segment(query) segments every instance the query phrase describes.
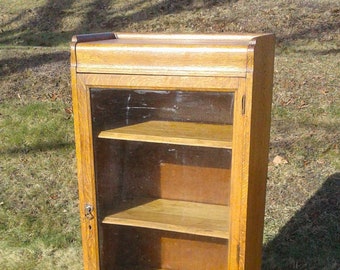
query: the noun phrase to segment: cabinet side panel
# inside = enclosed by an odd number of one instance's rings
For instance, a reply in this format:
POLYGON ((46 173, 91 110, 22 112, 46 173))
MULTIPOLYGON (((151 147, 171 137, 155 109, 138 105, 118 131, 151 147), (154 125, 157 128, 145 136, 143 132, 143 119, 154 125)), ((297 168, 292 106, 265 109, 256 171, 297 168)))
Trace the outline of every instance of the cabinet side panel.
POLYGON ((270 34, 256 39, 251 44, 249 50, 247 68, 248 72, 246 80, 240 80, 240 86, 236 93, 235 100, 232 170, 231 175, 231 226, 229 250, 229 270, 257 270, 261 268, 263 229, 265 199, 266 179, 268 163, 268 154, 272 87, 274 47, 274 38, 270 34))
POLYGON ((262 247, 265 201, 266 183, 267 174, 270 128, 273 77, 274 55, 274 45, 275 41, 273 36, 266 36, 257 39, 254 51, 253 78, 247 79, 247 86, 253 89, 249 106, 252 111, 247 111, 251 114, 250 134, 248 180, 247 217, 245 261, 245 269, 261 269, 262 247))

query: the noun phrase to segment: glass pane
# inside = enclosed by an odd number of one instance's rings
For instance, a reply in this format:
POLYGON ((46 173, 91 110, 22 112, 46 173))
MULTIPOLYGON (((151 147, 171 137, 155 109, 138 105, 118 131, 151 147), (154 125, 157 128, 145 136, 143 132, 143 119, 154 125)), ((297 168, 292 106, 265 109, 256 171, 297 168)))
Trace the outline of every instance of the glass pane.
POLYGON ((233 110, 234 94, 222 92, 198 92, 98 89, 91 89, 91 102, 95 163, 96 182, 100 227, 101 254, 108 267, 132 267, 175 269, 193 269, 192 261, 198 262, 194 269, 225 269, 227 255, 229 231, 229 212, 233 110), (201 258, 211 257, 214 250, 214 260, 207 262, 201 258), (220 146, 219 141, 229 142, 228 147, 220 146), (102 250, 111 250, 110 255, 102 250))

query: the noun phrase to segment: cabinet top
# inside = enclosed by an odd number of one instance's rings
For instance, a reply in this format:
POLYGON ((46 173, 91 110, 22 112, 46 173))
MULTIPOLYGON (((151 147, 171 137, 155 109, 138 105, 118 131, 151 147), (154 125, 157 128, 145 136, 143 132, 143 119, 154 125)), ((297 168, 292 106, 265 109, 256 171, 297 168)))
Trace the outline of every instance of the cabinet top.
POLYGON ((72 53, 71 60, 71 65, 75 67, 78 73, 101 73, 134 74, 188 76, 226 76, 245 77, 247 72, 252 72, 252 62, 254 50, 259 41, 268 45, 264 50, 273 50, 274 44, 274 36, 271 34, 202 34, 198 35, 190 34, 150 34, 116 33, 109 32, 95 34, 77 35, 72 38, 71 49, 72 53))

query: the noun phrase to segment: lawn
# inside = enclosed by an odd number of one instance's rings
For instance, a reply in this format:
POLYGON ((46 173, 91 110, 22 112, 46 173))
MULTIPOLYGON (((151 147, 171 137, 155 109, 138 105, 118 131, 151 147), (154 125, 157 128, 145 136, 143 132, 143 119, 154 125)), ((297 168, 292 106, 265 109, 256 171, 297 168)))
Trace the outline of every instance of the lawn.
POLYGON ((0 0, 0 236, 0 269, 82 269, 82 263, 74 141, 69 66, 69 43, 73 34, 109 31, 124 32, 215 33, 228 32, 274 32, 277 38, 275 65, 271 139, 269 161, 264 239, 263 269, 340 269, 340 263, 340 134, 339 130, 340 122, 340 7, 337 0, 266 0, 262 1, 250 0, 196 0, 192 1, 140 0, 113 1, 109 0, 0 0))

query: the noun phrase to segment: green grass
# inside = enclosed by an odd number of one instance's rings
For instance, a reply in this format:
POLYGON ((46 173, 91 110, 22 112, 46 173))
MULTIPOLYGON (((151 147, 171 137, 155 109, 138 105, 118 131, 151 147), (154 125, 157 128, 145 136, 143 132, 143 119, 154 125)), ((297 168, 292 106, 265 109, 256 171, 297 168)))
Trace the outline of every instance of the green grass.
POLYGON ((75 178, 72 116, 65 112, 65 104, 61 102, 31 102, 24 104, 16 102, 0 104, 1 119, 0 124, 0 135, 2 139, 0 143, 1 165, 0 176, 1 180, 0 191, 0 228, 2 236, 0 242, 0 259, 1 269, 48 269, 54 265, 63 269, 77 269, 81 260, 77 197, 77 188, 75 178), (67 263, 71 265, 66 268, 67 263))
POLYGON ((288 1, 283 0, 247 1, 195 1, 83 0, 79 1, 67 0, 56 1, 48 0, 1 0, 0 5, 0 240, 0 269, 82 269, 77 187, 71 105, 68 44, 73 34, 108 31, 145 32, 199 32, 210 33, 233 32, 275 32, 277 39, 273 96, 273 106, 264 238, 264 260, 263 269, 316 269, 335 270, 340 268, 339 213, 340 132, 340 87, 339 32, 340 10, 336 0, 288 1), (278 155, 289 163, 274 164, 273 160, 278 155))
POLYGON ((23 152, 23 153, 40 150, 62 148, 68 146, 73 145, 72 126, 69 124, 72 122, 71 115, 66 113, 60 102, 32 102, 25 104, 17 104, 13 112, 13 104, 1 104, 2 118, 1 124, 2 132, 2 141, 1 145, 2 152, 9 153, 23 152))

